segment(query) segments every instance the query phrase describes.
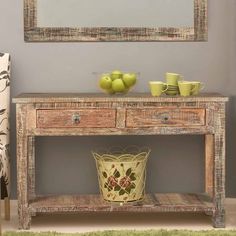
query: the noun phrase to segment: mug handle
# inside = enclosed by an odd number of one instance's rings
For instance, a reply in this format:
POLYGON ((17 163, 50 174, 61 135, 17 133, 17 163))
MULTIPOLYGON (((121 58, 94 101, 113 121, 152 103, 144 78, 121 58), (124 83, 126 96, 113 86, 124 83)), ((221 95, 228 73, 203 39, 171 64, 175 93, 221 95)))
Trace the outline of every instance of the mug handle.
POLYGON ((201 89, 202 91, 205 87, 205 84, 203 83, 201 83, 200 91, 201 89))
POLYGON ((166 83, 163 84, 166 85, 166 89, 162 90, 162 93, 166 92, 168 89, 169 85, 166 83))
POLYGON ((195 86, 191 89, 191 93, 194 93, 197 88, 197 87, 196 83, 195 85, 192 86, 195 86))

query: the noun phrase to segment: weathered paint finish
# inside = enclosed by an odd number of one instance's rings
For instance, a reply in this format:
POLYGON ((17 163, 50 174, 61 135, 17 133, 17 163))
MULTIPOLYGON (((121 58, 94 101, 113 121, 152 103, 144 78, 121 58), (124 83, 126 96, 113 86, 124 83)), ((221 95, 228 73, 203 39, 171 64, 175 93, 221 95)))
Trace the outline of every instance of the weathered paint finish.
MULTIPOLYGON (((46 110, 45 104, 49 108, 53 107, 56 108, 63 107, 61 108, 70 107, 102 107, 106 105, 110 108, 113 104, 115 108, 116 107, 134 107, 140 106, 144 107, 157 106, 163 107, 167 106, 171 106, 196 107, 206 107, 206 102, 224 102, 228 101, 228 98, 217 93, 203 93, 197 96, 181 97, 183 96, 167 96, 153 97, 148 93, 130 93, 123 95, 108 95, 101 93, 28 93, 24 94, 24 93, 12 99, 14 103, 21 103, 34 104, 34 106, 38 108, 43 106, 46 110)), ((213 103, 211 104, 207 104, 207 107, 213 109, 217 104, 213 103)))
POLYGON ((207 41, 207 0, 194 0, 194 27, 189 27, 175 28, 171 27, 147 28, 138 27, 134 28, 129 27, 109 28, 105 27, 83 28, 66 28, 62 27, 56 28, 49 28, 51 27, 43 28, 37 27, 37 0, 24 0, 24 21, 25 41, 32 42, 43 41, 60 42, 64 41, 68 42, 79 41, 89 41, 93 42, 100 41, 207 41))
POLYGON ((29 200, 32 199, 34 199, 36 197, 35 190, 35 137, 33 136, 29 136, 28 139, 28 188, 29 188, 28 192, 29 196, 29 200))
POLYGON ((115 127, 116 115, 116 109, 104 109, 79 109, 73 110, 69 109, 47 110, 37 110, 37 128, 74 128, 76 127, 81 128, 97 128, 99 127, 104 128, 115 127))
MULTIPOLYGON (((132 94, 124 96, 108 96, 101 94, 23 94, 13 99, 17 106, 17 160, 19 229, 29 229, 32 215, 40 213, 95 211, 121 211, 144 212, 150 211, 155 212, 202 212, 212 215, 213 227, 224 227, 225 223, 224 219, 225 215, 224 205, 225 193, 225 104, 229 98, 216 94, 203 94, 199 96, 187 97, 171 97, 167 96, 159 97, 153 97, 148 94, 132 94), (68 136, 91 135, 181 135, 183 134, 200 134, 206 136, 205 167, 205 194, 147 194, 144 201, 121 206, 104 202, 100 195, 66 196, 50 196, 40 197, 35 195, 35 171, 34 136, 68 136), (70 119, 76 110, 84 114, 96 109, 98 116, 112 118, 112 121, 102 122, 99 127, 67 127, 64 119, 70 119), (44 127, 38 127, 38 118, 48 121, 44 127), (54 118, 60 126, 54 126, 49 114, 54 114, 54 118), (165 120, 159 120, 159 114, 169 115, 167 120, 161 116, 165 120), (113 127, 107 127, 108 122, 112 122, 113 127), (58 116, 58 111, 66 115, 58 116), (174 124, 169 121, 170 117, 174 124)), ((97 123, 97 119, 84 115, 85 124, 97 123)))
POLYGON ((225 210, 224 206, 225 198, 225 103, 220 103, 218 109, 214 111, 214 122, 215 129, 214 140, 214 201, 216 209, 213 215, 213 223, 214 227, 218 228, 226 226, 225 225, 225 210))
POLYGON ((212 134, 209 134, 205 135, 205 164, 207 168, 205 168, 205 192, 209 194, 209 196, 213 197, 214 193, 214 135, 212 134))
POLYGON ((199 109, 193 108, 195 109, 177 108, 179 109, 173 108, 149 108, 139 109, 135 108, 137 109, 127 109, 126 121, 127 127, 144 127, 169 126, 186 126, 205 125, 205 109, 199 109))
POLYGON ((17 115, 16 119, 17 123, 17 174, 17 183, 18 205, 19 225, 19 229, 29 229, 30 225, 31 218, 29 212, 28 204, 29 196, 29 188, 27 179, 28 169, 28 139, 26 127, 27 110, 27 106, 24 104, 17 104, 17 115))
POLYGON ((78 196, 74 195, 50 196, 44 197, 38 197, 36 201, 32 200, 30 203, 30 210, 33 214, 38 213, 44 213, 53 212, 57 213, 70 212, 90 212, 94 211, 101 212, 109 212, 113 211, 118 212, 123 212, 127 211, 132 212, 201 212, 210 213, 214 210, 214 206, 210 197, 204 194, 177 194, 173 193, 163 194, 160 193, 156 194, 146 194, 143 200, 139 202, 132 202, 124 203, 121 207, 120 204, 115 202, 111 203, 104 200, 101 195, 82 195, 78 196))

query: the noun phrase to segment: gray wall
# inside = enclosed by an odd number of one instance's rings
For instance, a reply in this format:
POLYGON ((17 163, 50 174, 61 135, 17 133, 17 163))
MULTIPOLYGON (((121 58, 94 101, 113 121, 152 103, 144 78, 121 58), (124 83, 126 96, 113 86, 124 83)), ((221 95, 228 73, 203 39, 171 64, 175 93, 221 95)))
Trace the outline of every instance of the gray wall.
MULTIPOLYGON (((236 131, 236 0, 209 0, 209 41, 201 43, 177 43, 173 42, 141 43, 25 43, 23 37, 23 1, 15 0, 0 0, 0 51, 10 52, 12 56, 12 97, 22 92, 98 92, 97 79, 91 72, 99 72, 108 71, 116 68, 128 71, 137 71, 141 73, 140 79, 135 91, 148 91, 147 81, 161 79, 166 71, 174 71, 182 73, 186 79, 203 81, 206 85, 206 91, 221 92, 231 97, 228 107, 227 138, 227 196, 236 196, 236 151, 235 147, 236 131)), ((202 136, 192 136, 172 137, 167 136, 163 137, 97 137, 91 138, 87 137, 73 138, 43 138, 37 139, 37 192, 44 193, 79 192, 88 192, 93 193, 98 191, 94 162, 89 151, 96 146, 108 146, 114 143, 124 145, 130 144, 147 145, 153 149, 149 164, 147 185, 149 190, 164 191, 202 191, 204 186, 203 147, 204 141, 202 136)), ((12 196, 16 197, 16 167, 15 144, 15 108, 12 104, 12 130, 11 143, 12 153, 12 196)))

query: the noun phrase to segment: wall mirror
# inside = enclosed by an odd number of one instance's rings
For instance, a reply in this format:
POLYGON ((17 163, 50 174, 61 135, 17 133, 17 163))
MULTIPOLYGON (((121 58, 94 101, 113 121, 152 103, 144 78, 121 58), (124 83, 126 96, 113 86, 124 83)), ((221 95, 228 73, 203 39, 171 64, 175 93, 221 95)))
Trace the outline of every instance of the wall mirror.
POLYGON ((36 41, 58 41, 62 41, 66 42, 73 41, 207 41, 207 0, 111 0, 24 0, 24 19, 25 41, 31 42, 36 41))

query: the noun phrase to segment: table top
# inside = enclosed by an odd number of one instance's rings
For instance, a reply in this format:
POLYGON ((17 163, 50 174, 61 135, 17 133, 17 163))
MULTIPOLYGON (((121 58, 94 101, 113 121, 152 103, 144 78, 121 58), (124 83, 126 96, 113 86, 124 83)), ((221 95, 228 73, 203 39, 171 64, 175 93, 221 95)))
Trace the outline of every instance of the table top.
POLYGON ((13 103, 30 103, 65 102, 227 102, 229 98, 218 93, 203 93, 199 95, 195 96, 184 97, 180 96, 171 96, 165 95, 158 97, 154 97, 149 93, 132 93, 116 95, 112 95, 101 93, 23 93, 12 99, 13 103))

